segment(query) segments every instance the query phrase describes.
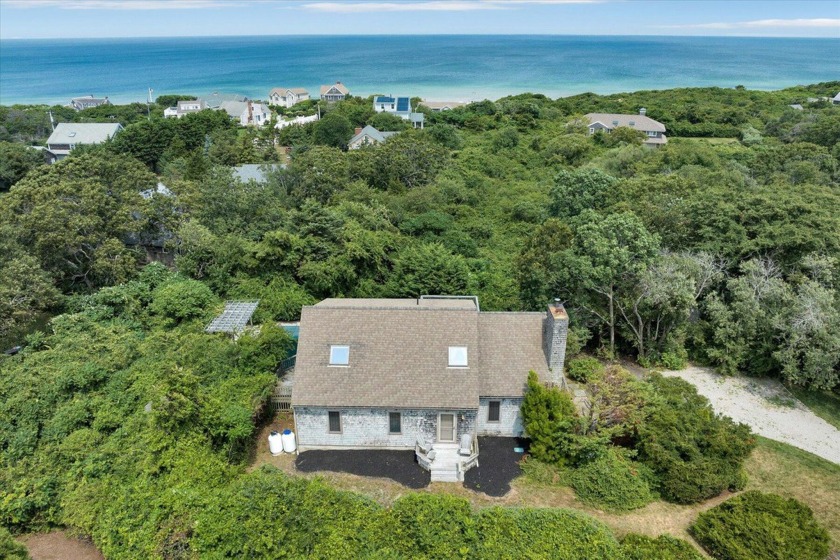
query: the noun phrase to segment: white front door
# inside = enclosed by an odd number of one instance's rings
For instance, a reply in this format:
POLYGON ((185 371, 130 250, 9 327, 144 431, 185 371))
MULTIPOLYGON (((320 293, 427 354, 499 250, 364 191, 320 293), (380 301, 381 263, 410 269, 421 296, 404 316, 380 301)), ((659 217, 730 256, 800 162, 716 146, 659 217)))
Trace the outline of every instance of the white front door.
POLYGON ((454 413, 439 413, 438 430, 438 442, 446 442, 453 443, 456 441, 457 423, 456 417, 454 413))

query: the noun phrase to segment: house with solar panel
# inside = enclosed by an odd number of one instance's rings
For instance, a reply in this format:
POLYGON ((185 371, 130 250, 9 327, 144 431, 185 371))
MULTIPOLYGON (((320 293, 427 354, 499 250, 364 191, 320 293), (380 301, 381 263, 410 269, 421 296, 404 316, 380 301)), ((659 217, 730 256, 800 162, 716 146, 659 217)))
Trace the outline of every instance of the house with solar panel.
POLYGON ((592 135, 600 131, 609 134, 617 127, 628 127, 646 134, 644 145, 652 147, 659 147, 667 143, 666 128, 663 124, 646 116, 646 108, 641 108, 638 115, 626 114, 616 114, 590 113, 584 116, 588 123, 589 134, 592 135))
POLYGON ((565 387, 563 372, 568 324, 568 317, 562 304, 556 300, 543 312, 481 312, 477 296, 422 296, 415 299, 327 299, 302 309, 291 399, 299 449, 414 449, 418 464, 431 472, 432 481, 457 481, 479 461, 478 436, 520 437, 524 431, 520 410, 530 371, 535 371, 542 381, 565 387))
POLYGON ((423 113, 413 111, 411 105, 411 101, 409 97, 380 96, 374 96, 373 107, 376 112, 386 112, 398 116, 403 119, 411 122, 414 128, 423 128, 425 116, 423 113))

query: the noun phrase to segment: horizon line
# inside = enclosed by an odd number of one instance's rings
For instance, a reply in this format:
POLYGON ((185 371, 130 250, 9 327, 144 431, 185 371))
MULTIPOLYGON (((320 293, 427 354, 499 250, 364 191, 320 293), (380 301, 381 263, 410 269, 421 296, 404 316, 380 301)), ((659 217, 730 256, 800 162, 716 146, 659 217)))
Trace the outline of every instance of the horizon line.
POLYGON ((126 36, 78 37, 16 37, 6 38, 0 37, 0 42, 9 41, 73 40, 103 40, 126 39, 202 39, 225 38, 280 37, 426 37, 574 37, 657 37, 680 38, 737 38, 760 39, 797 39, 830 40, 840 41, 840 37, 826 36, 764 35, 749 35, 729 34, 725 35, 699 34, 647 34, 643 33, 631 34, 619 34, 559 33, 401 33, 379 34, 345 34, 323 33, 287 34, 242 34, 192 35, 148 35, 126 36))

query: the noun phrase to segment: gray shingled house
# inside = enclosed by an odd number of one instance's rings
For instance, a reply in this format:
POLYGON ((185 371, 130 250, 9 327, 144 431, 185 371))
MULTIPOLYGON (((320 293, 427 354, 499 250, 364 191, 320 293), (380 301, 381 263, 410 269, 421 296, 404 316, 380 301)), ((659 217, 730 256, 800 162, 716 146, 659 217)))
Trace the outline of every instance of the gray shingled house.
POLYGON ((466 469, 477 464, 477 435, 520 436, 523 431, 520 409, 529 370, 535 370, 543 380, 562 384, 568 318, 561 303, 550 304, 546 312, 481 312, 476 297, 423 296, 417 299, 328 299, 302 309, 292 400, 299 447, 303 450, 317 448, 347 449, 360 448, 416 449, 419 464, 432 471, 432 480, 459 480, 466 469))
POLYGON ((646 133, 644 144, 653 147, 658 147, 667 143, 666 128, 663 124, 646 116, 646 109, 642 107, 638 115, 623 114, 590 113, 584 116, 588 122, 588 128, 590 136, 599 131, 610 133, 617 127, 627 127, 646 133))

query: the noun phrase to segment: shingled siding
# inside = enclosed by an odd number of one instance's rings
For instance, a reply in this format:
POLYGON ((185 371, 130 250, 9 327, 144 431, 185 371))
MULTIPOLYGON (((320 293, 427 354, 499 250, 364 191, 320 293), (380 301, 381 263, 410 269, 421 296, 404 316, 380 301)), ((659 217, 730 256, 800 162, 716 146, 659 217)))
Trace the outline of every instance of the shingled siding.
MULTIPOLYGON (((298 441, 301 448, 338 447, 351 448, 355 447, 408 448, 413 449, 418 438, 434 443, 437 439, 438 410, 428 409, 343 408, 295 407, 295 419, 298 441), (340 411, 342 433, 329 433, 328 428, 328 411, 340 411), (400 412, 402 416, 402 434, 389 434, 389 412, 400 412)), ((457 416, 457 441, 465 433, 475 433, 477 410, 447 410, 442 412, 454 412, 457 416)))
POLYGON ((523 398, 480 398, 479 405, 477 427, 477 435, 482 436, 491 436, 520 437, 524 432, 520 410, 523 398), (488 422, 489 404, 490 401, 500 401, 500 422, 488 422))

